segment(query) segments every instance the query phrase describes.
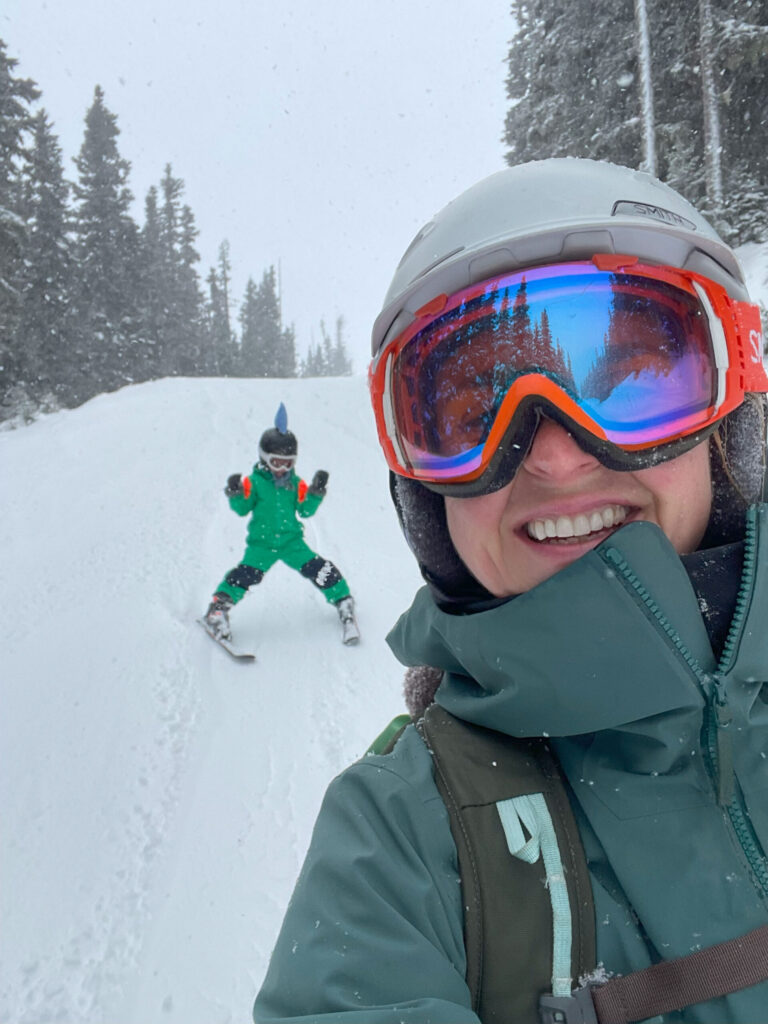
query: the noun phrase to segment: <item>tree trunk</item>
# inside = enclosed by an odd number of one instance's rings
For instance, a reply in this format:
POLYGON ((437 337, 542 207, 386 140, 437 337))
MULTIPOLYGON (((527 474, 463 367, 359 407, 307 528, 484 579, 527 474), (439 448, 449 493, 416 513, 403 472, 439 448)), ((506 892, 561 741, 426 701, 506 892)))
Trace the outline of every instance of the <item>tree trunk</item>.
POLYGON ((721 158, 720 116, 713 61, 714 30, 711 0, 699 0, 700 40, 700 58, 704 137, 704 160, 706 192, 712 214, 716 219, 721 215, 723 200, 721 158))
POLYGON ((656 174, 655 130, 650 46, 646 0, 635 0, 635 9, 636 31, 638 62, 640 74, 641 110, 644 154, 642 165, 642 169, 652 174, 656 174))

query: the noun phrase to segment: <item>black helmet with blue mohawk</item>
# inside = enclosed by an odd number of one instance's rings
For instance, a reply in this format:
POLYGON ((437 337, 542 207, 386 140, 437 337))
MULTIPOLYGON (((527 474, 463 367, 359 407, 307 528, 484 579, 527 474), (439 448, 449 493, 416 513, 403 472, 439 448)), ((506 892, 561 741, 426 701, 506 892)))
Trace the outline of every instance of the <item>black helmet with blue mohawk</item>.
POLYGON ((288 421, 286 408, 281 401, 274 420, 274 427, 267 430, 262 434, 259 444, 259 456, 266 463, 269 456, 296 457, 298 446, 296 437, 288 428, 288 421))

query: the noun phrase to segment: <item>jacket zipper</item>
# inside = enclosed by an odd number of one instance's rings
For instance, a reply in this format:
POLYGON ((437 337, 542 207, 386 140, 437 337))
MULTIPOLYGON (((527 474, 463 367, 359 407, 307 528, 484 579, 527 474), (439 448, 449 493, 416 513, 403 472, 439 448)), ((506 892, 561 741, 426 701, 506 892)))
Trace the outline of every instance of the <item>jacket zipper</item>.
MULTIPOLYGON (((757 508, 753 505, 747 511, 742 575, 734 612, 715 676, 715 699, 709 725, 710 734, 721 735, 730 723, 732 715, 727 706, 727 696, 723 678, 732 665, 738 641, 742 633, 749 599, 751 595, 756 571, 757 551, 757 508), (719 719, 725 715, 725 726, 719 719)), ((768 863, 745 808, 743 799, 736 789, 731 746, 732 735, 728 733, 727 751, 731 798, 727 805, 727 811, 740 843, 764 896, 768 895, 768 863)), ((722 775, 724 770, 722 765, 718 774, 722 775)), ((718 752, 721 746, 715 741, 718 752)))
POLYGON ((740 794, 736 792, 732 747, 732 715, 723 678, 730 667, 745 620, 748 599, 752 589, 756 566, 757 539, 757 509, 752 507, 747 510, 743 570, 734 613, 720 660, 713 676, 704 673, 673 627, 619 551, 610 547, 599 552, 604 560, 620 575, 639 601, 649 612, 667 639, 691 671, 705 699, 705 762, 715 785, 718 803, 726 812, 748 863, 750 871, 763 898, 768 899, 768 863, 745 809, 740 794))

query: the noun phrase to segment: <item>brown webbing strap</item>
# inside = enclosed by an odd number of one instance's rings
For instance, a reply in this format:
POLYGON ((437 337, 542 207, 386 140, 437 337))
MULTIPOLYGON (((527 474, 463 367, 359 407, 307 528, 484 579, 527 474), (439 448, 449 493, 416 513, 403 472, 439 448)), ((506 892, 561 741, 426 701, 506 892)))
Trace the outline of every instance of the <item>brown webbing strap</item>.
POLYGON ((614 978, 590 989, 599 1024, 629 1024, 734 992, 768 979, 768 924, 739 937, 673 960, 659 963, 626 976, 614 978))

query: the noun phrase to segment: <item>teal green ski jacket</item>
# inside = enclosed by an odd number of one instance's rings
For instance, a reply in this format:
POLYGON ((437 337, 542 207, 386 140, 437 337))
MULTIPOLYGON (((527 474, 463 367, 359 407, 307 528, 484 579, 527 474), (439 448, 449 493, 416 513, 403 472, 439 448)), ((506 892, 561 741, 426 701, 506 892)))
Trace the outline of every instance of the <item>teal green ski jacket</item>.
POLYGON ((270 471, 261 464, 256 464, 251 475, 243 480, 243 493, 229 497, 229 505, 240 517, 252 513, 248 527, 247 546, 265 547, 276 551, 304 535, 301 520, 314 515, 323 499, 322 495, 311 493, 304 482, 291 470, 289 478, 284 485, 277 486, 270 471))
MULTIPOLYGON (((514 736, 547 736, 567 778, 588 862, 595 904, 598 960, 609 973, 624 974, 741 935, 768 922, 768 593, 768 505, 749 511, 741 587, 729 635, 719 660, 713 654, 699 604, 685 568, 663 533, 651 523, 633 523, 535 589, 492 609, 464 616, 442 613, 424 587, 388 638, 393 651, 405 665, 433 665, 445 671, 435 699, 456 717, 514 736)), ((477 1024, 465 978, 462 907, 455 845, 422 738, 411 725, 388 756, 367 756, 341 774, 330 786, 254 1012, 256 1024, 477 1024)), ((755 1024, 768 1020, 768 982, 653 1020, 694 1024, 755 1024)))

